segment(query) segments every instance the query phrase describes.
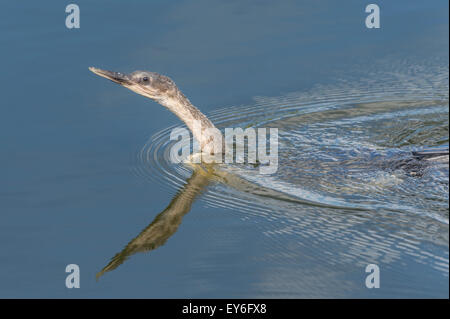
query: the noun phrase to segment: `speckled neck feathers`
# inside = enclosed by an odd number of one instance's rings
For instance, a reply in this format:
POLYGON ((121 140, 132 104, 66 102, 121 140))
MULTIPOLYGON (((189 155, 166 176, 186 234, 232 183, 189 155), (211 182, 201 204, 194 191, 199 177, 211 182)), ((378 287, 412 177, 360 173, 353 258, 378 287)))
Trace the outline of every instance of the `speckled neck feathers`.
POLYGON ((211 138, 203 132, 207 129, 215 129, 214 124, 198 109, 194 106, 192 104, 178 88, 174 92, 166 97, 157 100, 157 102, 166 107, 181 119, 187 126, 191 131, 194 137, 199 143, 202 151, 208 143, 211 142, 211 138))

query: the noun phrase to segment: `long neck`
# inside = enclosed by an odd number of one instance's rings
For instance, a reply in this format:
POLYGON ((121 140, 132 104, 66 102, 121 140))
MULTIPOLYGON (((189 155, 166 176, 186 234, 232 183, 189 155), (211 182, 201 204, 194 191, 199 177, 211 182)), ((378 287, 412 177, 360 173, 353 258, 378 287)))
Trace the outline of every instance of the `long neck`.
POLYGON ((207 129, 216 129, 213 123, 190 102, 179 89, 175 94, 167 98, 157 101, 161 104, 166 107, 181 119, 187 126, 191 131, 194 137, 198 142, 203 150, 207 144, 211 142, 210 135, 203 132, 207 129))

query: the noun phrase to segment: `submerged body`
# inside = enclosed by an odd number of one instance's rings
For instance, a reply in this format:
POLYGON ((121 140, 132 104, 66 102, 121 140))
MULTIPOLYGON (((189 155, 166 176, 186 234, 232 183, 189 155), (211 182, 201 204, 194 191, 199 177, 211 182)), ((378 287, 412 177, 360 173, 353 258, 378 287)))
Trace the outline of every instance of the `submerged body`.
POLYGON ((446 162, 450 161, 449 160, 449 149, 447 148, 438 148, 434 149, 430 149, 419 151, 414 152, 412 153, 415 158, 419 160, 446 162))

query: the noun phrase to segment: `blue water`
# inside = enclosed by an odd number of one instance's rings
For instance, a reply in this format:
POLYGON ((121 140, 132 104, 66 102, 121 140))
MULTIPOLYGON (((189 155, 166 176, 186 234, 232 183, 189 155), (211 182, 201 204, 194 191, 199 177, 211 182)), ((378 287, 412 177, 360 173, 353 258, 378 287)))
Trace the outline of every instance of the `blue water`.
POLYGON ((3 3, 0 15, 0 58, 2 62, 0 122, 0 252, 0 297, 150 297, 167 298, 226 297, 351 298, 448 297, 448 169, 436 169, 418 178, 373 168, 362 159, 399 156, 410 149, 448 145, 448 1, 376 1, 381 9, 381 29, 365 28, 365 3, 360 1, 150 1, 79 1, 82 28, 69 30, 65 26, 65 2, 12 1, 3 3), (187 182, 192 171, 168 163, 161 150, 167 149, 169 127, 181 124, 177 118, 158 104, 90 73, 89 65, 122 72, 142 69, 169 75, 196 106, 216 120, 220 128, 261 124, 280 128, 284 148, 279 172, 266 181, 244 171, 240 175, 254 184, 288 195, 261 196, 254 190, 246 192, 214 180, 203 187, 174 234, 169 235, 166 243, 149 252, 132 254, 121 265, 96 279, 96 274, 163 211, 187 182), (381 288, 367 290, 365 266, 371 262, 380 266, 381 288), (80 265, 81 289, 66 289, 66 264, 80 265), (359 154, 341 153, 348 147, 358 150, 359 154), (339 160, 332 166, 326 156, 339 160), (143 154, 156 154, 149 162, 143 154))

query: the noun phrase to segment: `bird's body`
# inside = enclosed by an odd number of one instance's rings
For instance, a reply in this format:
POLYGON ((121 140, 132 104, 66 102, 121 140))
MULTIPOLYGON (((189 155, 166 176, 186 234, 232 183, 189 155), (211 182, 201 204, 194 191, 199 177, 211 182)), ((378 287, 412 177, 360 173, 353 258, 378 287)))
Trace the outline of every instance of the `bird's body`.
MULTIPOLYGON (((92 67, 88 68, 94 73, 98 75, 106 78, 150 99, 154 100, 168 109, 184 122, 200 145, 202 151, 206 151, 210 152, 217 149, 215 145, 211 145, 215 140, 211 138, 211 134, 205 134, 205 130, 213 129, 218 131, 214 125, 199 109, 194 106, 169 77, 154 72, 138 71, 128 74, 103 70, 92 67)), ((410 158, 402 160, 392 165, 393 168, 403 168, 406 170, 416 170, 422 169, 422 166, 432 162, 449 163, 449 148, 437 148, 413 152, 410 158)), ((223 144, 218 147, 223 150, 223 144)))

